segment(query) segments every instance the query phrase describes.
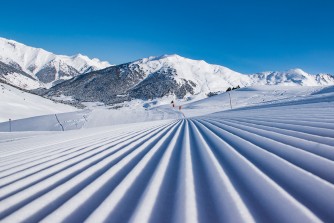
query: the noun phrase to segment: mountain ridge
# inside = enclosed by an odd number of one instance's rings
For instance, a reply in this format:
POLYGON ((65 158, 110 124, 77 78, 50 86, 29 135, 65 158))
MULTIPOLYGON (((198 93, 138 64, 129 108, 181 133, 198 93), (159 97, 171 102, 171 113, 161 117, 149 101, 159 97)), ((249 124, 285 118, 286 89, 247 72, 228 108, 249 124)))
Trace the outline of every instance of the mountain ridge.
POLYGON ((90 59, 80 53, 72 56, 57 55, 39 48, 30 47, 12 40, 0 38, 0 79, 5 82, 50 98, 62 96, 71 97, 79 103, 87 101, 100 102, 111 104, 137 99, 147 100, 156 98, 169 97, 181 99, 204 98, 213 93, 224 92, 228 87, 263 85, 304 86, 319 86, 334 85, 334 76, 327 74, 310 74, 299 68, 292 69, 285 71, 269 71, 252 74, 243 74, 220 65, 210 64, 202 60, 194 60, 175 54, 166 54, 159 56, 153 56, 118 65, 111 65, 96 58, 90 59))
MULTIPOLYGON (((33 47, 11 40, 0 37, 0 61, 21 71, 29 75, 36 80, 36 84, 38 84, 42 87, 51 87, 54 82, 60 82, 58 81, 69 79, 80 74, 101 69, 112 65, 105 61, 101 61, 97 58, 89 59, 88 57, 81 54, 77 54, 72 56, 57 55, 40 48, 33 47)), ((13 80, 6 80, 10 82, 13 80)))
POLYGON ((146 100, 171 96, 180 99, 204 98, 213 92, 224 92, 227 88, 239 86, 243 87, 257 85, 309 86, 317 86, 334 84, 334 77, 330 75, 324 74, 311 75, 299 69, 293 69, 282 72, 265 72, 254 74, 243 74, 232 70, 226 67, 218 65, 212 65, 202 60, 193 60, 173 54, 154 57, 143 58, 132 62, 114 66, 105 69, 84 74, 59 84, 53 87, 46 92, 44 96, 51 97, 63 95, 72 97, 79 102, 92 101, 97 101, 109 104, 115 104, 135 99, 139 99, 146 100))

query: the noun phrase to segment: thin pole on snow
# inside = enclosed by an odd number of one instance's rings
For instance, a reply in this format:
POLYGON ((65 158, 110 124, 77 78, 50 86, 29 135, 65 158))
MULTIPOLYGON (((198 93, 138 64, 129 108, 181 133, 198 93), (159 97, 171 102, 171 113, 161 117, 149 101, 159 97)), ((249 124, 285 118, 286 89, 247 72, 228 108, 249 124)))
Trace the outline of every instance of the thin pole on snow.
POLYGON ((9 127, 10 133, 12 130, 11 123, 11 119, 9 119, 9 127))
POLYGON ((56 114, 55 115, 56 119, 60 126, 61 126, 62 130, 63 131, 64 131, 64 127, 63 126, 60 122, 56 114))
POLYGON ((230 92, 228 92, 230 103, 230 107, 232 110, 232 105, 230 92))

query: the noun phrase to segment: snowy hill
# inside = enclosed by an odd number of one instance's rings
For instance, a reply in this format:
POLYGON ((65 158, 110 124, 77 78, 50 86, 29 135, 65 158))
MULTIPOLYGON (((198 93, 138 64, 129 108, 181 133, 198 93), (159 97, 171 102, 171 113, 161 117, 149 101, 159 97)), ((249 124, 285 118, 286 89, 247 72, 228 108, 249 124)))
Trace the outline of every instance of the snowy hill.
MULTIPOLYGON (((196 117, 128 124, 61 132, 30 132, 0 133, 0 222, 19 222, 176 222, 192 223, 203 222, 236 222, 240 223, 267 222, 334 222, 334 137, 334 88, 330 87, 324 89, 315 87, 297 87, 267 86, 246 88, 230 92, 237 109, 230 110, 228 92, 184 106, 184 112, 190 114, 193 109, 199 114, 199 110, 206 109, 207 115, 196 117), (217 113, 207 114, 211 111, 217 113)), ((171 105, 157 109, 173 112, 171 105)), ((95 119, 108 119, 103 115, 96 115, 95 119)), ((62 124, 72 123, 64 119, 62 124)), ((42 118, 43 125, 47 120, 42 118)))
POLYGON ((76 111, 77 109, 71 106, 53 102, 49 100, 36 95, 25 92, 13 87, 3 83, 0 83, 0 122, 7 121, 10 117, 12 120, 17 119, 21 119, 29 117, 42 115, 59 113, 66 112, 76 111))
MULTIPOLYGON (((107 62, 101 61, 95 58, 94 59, 90 59, 86 56, 79 54, 72 56, 56 55, 39 48, 30 47, 12 40, 0 38, 0 62, 1 62, 19 71, 29 75, 33 79, 35 79, 35 83, 27 82, 25 88, 30 89, 35 88, 39 81, 43 83, 38 85, 47 87, 60 80, 64 80, 69 79, 77 75, 88 72, 101 69, 102 69, 111 65, 107 62)), ((16 84, 19 74, 18 72, 14 72, 11 76, 1 74, 0 78, 11 84, 16 84)))
MULTIPOLYGON (((77 129, 116 125, 121 124, 169 119, 174 119, 207 115, 212 113, 224 111, 230 111, 232 105, 233 111, 247 109, 249 110, 257 108, 271 108, 288 105, 311 104, 315 107, 320 107, 334 101, 334 89, 330 87, 281 86, 259 86, 255 87, 247 87, 232 91, 228 93, 224 93, 197 101, 191 101, 175 100, 175 107, 171 106, 169 98, 157 99, 147 102, 140 100, 134 100, 130 102, 125 102, 123 107, 116 109, 112 109, 113 106, 92 106, 88 109, 67 113, 63 113, 58 115, 59 120, 64 127, 65 131, 77 129), (178 106, 182 106, 182 110, 178 110, 178 106)), ((13 131, 61 131, 62 129, 52 113, 52 115, 41 116, 12 121, 13 131)), ((8 131, 8 123, 0 123, 0 131, 8 131)))
POLYGON ((45 95, 49 97, 59 96, 61 94, 72 97, 79 102, 86 101, 99 101, 108 104, 113 104, 135 99, 141 99, 145 100, 170 96, 181 99, 181 98, 198 99, 205 98, 211 92, 224 92, 229 87, 243 86, 266 85, 299 86, 321 86, 334 84, 334 77, 330 75, 326 74, 311 75, 299 69, 295 69, 284 72, 267 72, 248 75, 239 73, 222 66, 209 64, 204 61, 191 60, 177 55, 165 55, 160 57, 150 57, 129 63, 111 67, 102 70, 89 73, 62 83, 50 89, 45 95))

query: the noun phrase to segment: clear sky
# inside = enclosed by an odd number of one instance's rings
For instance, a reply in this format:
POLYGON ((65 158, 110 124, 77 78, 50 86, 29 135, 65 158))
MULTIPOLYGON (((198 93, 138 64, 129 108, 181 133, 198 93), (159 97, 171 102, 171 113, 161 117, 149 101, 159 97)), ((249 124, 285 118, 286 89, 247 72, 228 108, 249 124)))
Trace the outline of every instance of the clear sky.
POLYGON ((175 54, 194 59, 202 59, 210 63, 219 64, 244 73, 250 73, 271 70, 284 70, 292 68, 301 68, 308 72, 315 73, 321 72, 334 74, 334 1, 330 0, 199 0, 140 0, 58 0, 54 1, 42 0, 11 0, 1 1, 0 20, 0 36, 18 41, 31 46, 43 48, 54 53, 70 55, 80 53, 116 64, 130 61, 144 57, 168 54, 175 54))

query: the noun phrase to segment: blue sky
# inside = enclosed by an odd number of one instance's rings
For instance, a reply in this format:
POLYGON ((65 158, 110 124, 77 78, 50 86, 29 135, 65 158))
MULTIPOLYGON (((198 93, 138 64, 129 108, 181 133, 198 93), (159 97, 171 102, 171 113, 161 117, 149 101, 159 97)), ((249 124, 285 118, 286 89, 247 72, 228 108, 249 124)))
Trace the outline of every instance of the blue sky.
POLYGON ((297 67, 312 73, 334 73, 334 1, 324 0, 210 0, 201 1, 175 0, 162 1, 144 0, 140 1, 120 0, 116 1, 110 0, 72 0, 43 1, 31 0, 27 1, 19 0, 1 2, 0 25, 0 36, 18 41, 28 45, 43 48, 54 53, 72 55, 80 52, 91 57, 95 57, 117 64, 153 55, 158 56, 164 54, 178 54, 185 57, 196 59, 202 59, 210 63, 223 65, 240 72, 250 73, 268 70, 284 70, 297 67))

